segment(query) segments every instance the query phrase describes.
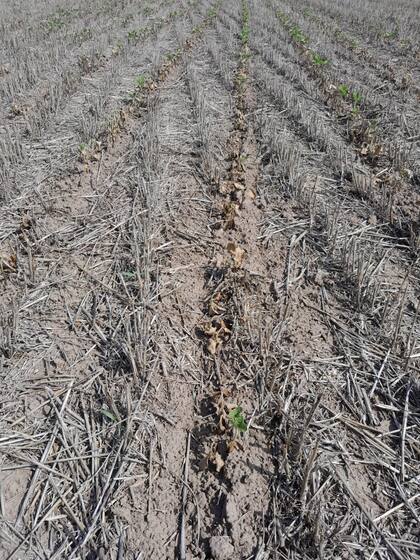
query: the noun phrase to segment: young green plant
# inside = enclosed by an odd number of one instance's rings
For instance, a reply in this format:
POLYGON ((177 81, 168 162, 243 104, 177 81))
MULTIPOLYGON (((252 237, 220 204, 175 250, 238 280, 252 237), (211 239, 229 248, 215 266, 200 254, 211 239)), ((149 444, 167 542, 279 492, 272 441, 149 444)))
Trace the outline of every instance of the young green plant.
POLYGON ((241 407, 237 406, 229 412, 229 419, 234 430, 244 434, 247 430, 247 425, 243 411, 241 407))
POLYGON ((328 59, 324 58, 317 53, 313 53, 312 55, 313 63, 317 66, 323 66, 329 63, 328 59))

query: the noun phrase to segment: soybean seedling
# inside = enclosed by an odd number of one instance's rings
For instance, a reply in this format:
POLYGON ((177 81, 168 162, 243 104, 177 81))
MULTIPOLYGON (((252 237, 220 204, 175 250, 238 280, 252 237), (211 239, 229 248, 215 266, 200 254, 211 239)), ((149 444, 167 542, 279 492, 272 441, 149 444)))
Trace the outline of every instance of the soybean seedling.
POLYGON ((352 101, 353 103, 352 112, 355 116, 356 115, 359 113, 360 106, 361 100, 362 102, 362 97, 360 93, 356 91, 353 91, 351 97, 352 95, 352 101))
POLYGON ((347 98, 349 94, 349 87, 344 84, 342 84, 338 86, 338 91, 342 98, 347 98))
POLYGON ((313 53, 312 57, 313 59, 313 63, 318 66, 323 66, 329 63, 328 59, 322 57, 318 54, 317 53, 313 53))
POLYGON ((243 412, 241 407, 237 406, 236 408, 232 409, 229 413, 229 419, 234 429, 241 433, 245 433, 247 430, 247 426, 243 412))
POLYGON ((308 42, 308 39, 304 34, 301 29, 297 26, 293 26, 290 31, 291 35, 298 43, 305 44, 308 42))
POLYGON ((139 88, 143 89, 146 84, 146 76, 144 75, 139 75, 136 79, 136 84, 139 88))
POLYGON ((362 100, 362 97, 360 93, 356 91, 353 91, 352 93, 352 97, 353 105, 355 106, 359 106, 362 100))

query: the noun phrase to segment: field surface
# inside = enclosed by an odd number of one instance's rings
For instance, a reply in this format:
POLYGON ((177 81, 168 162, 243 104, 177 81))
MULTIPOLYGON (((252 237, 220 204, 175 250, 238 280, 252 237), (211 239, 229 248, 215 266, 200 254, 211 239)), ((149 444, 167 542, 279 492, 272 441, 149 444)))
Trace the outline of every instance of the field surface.
POLYGON ((418 0, 145 0, 0 0, 0 560, 282 560, 408 560, 420 558, 420 7, 418 0))

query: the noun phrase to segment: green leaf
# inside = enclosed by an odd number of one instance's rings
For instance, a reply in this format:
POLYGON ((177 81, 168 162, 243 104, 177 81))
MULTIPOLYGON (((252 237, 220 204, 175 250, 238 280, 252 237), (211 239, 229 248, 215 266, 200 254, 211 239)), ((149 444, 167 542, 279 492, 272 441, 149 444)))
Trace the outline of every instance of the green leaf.
POLYGON ((141 75, 136 78, 136 83, 139 88, 144 88, 146 84, 146 76, 142 75, 141 75))
POLYGON ((328 60, 327 59, 322 57, 318 54, 317 53, 313 53, 313 60, 314 64, 318 66, 322 66, 328 64, 328 60))
POLYGON ((115 415, 108 410, 103 408, 104 409, 101 409, 102 414, 114 422, 116 422, 118 421, 115 415))
POLYGON ((349 88, 345 84, 341 84, 338 88, 338 90, 340 94, 343 98, 346 98, 349 94, 349 88))
POLYGON ((362 97, 360 93, 356 91, 353 91, 352 94, 352 98, 353 102, 355 105, 359 105, 361 103, 362 97))
POLYGON ((246 432, 247 430, 247 426, 244 415, 243 414, 242 408, 239 406, 229 412, 229 419, 231 422, 234 428, 238 429, 241 432, 246 432))

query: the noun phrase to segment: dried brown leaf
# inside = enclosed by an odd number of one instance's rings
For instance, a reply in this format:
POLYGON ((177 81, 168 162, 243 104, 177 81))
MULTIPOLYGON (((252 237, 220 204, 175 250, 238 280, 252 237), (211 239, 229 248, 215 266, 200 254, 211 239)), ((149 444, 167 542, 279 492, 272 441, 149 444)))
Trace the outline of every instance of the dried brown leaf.
POLYGON ((227 249, 233 258, 235 268, 241 268, 245 255, 245 250, 240 247, 234 243, 228 243, 227 248, 227 249))

